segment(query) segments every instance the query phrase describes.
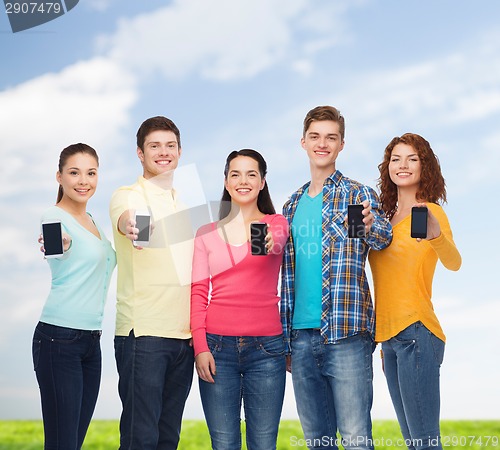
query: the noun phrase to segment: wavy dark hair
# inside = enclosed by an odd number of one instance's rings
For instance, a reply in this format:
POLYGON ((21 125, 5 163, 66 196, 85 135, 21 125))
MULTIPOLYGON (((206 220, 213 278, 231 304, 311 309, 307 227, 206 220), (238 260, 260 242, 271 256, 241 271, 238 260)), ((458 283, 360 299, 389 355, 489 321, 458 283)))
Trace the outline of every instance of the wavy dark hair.
MULTIPOLYGON (((267 173, 267 164, 262 155, 254 149, 242 149, 241 150, 232 152, 227 156, 224 172, 225 180, 228 177, 230 162, 239 156, 249 157, 257 161, 260 175, 265 182, 262 190, 260 190, 257 200, 257 206, 260 212, 267 214, 274 214, 276 213, 268 188, 267 180, 265 180, 267 173)), ((228 216, 231 210, 231 196, 224 186, 219 208, 219 220, 221 220, 228 216)))
POLYGON ((432 149, 428 141, 418 134, 410 133, 406 133, 399 137, 394 137, 385 149, 383 161, 378 166, 380 174, 377 184, 380 191, 380 198, 382 207, 389 219, 392 219, 396 211, 398 195, 397 185, 390 178, 389 172, 388 168, 394 147, 398 144, 405 144, 410 146, 416 151, 420 161, 421 167, 421 171, 420 184, 416 194, 417 200, 435 203, 446 203, 446 187, 444 178, 442 174, 439 159, 432 149))
MULTIPOLYGON (((93 148, 86 144, 82 143, 76 143, 64 148, 60 154, 58 167, 59 173, 63 174, 62 173, 63 169, 66 164, 68 159, 75 154, 80 153, 87 154, 95 158, 97 162, 97 167, 99 164, 99 159, 97 153, 93 148)), ((63 189, 60 184, 59 187, 57 197, 56 204, 62 200, 63 194, 63 189)))

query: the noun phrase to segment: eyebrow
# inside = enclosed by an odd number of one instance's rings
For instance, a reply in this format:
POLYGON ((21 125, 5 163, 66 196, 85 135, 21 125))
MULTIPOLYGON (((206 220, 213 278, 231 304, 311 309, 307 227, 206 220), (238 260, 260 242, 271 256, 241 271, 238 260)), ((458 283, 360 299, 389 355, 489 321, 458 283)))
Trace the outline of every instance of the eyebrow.
MULTIPOLYGON (((159 141, 149 141, 151 142, 146 142, 145 146, 146 145, 155 144, 161 144, 161 142, 159 141)), ((177 141, 173 140, 172 141, 168 141, 165 143, 170 144, 177 144, 177 141)))
MULTIPOLYGON (((397 154, 393 154, 395 153, 391 154, 391 158, 394 157, 401 157, 401 155, 397 154)), ((415 153, 407 155, 408 157, 417 156, 418 158, 418 153, 415 153)))
MULTIPOLYGON (((70 167, 66 169, 69 170, 83 170, 77 167, 70 167)), ((87 170, 97 170, 97 168, 90 168, 87 170)))

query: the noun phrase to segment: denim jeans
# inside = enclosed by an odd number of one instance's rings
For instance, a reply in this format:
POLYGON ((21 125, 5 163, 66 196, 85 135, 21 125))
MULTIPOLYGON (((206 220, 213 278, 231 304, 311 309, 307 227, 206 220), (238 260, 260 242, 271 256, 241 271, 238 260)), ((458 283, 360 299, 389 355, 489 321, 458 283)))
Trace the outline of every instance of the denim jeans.
POLYGON ((44 449, 49 450, 71 450, 80 449, 82 445, 95 408, 99 390, 101 375, 101 358, 100 339, 101 331, 88 331, 62 327, 45 323, 39 322, 35 329, 32 345, 33 364, 40 390, 45 440, 44 449))
POLYGON ((342 444, 345 449, 373 449, 371 414, 373 395, 373 375, 372 354, 375 346, 369 333, 358 334, 331 344, 326 344, 318 329, 300 329, 292 331, 291 339, 292 357, 292 378, 298 413, 308 448, 319 449, 338 449, 336 434, 339 430, 342 440, 342 444))
POLYGON ((439 385, 440 367, 443 360, 445 346, 444 342, 435 336, 420 322, 416 322, 405 329, 389 340, 382 343, 384 370, 389 390, 403 436, 407 443, 408 448, 420 450, 430 448, 442 449, 441 443, 439 421, 440 407, 440 389, 439 385))
POLYGON ((214 450, 235 450, 241 448, 240 412, 243 401, 246 425, 246 442, 248 450, 269 450, 276 449, 276 443, 285 390, 286 369, 284 336, 246 337, 224 336, 207 334, 208 346, 215 359, 216 368, 215 383, 209 383, 200 379, 200 392, 202 403, 214 450))
POLYGON ((123 408, 120 420, 120 450, 140 450, 145 449, 172 450, 178 448, 183 410, 192 384, 194 364, 193 350, 188 340, 146 336, 134 337, 133 329, 128 336, 115 336, 115 355, 119 379, 119 394, 123 408))

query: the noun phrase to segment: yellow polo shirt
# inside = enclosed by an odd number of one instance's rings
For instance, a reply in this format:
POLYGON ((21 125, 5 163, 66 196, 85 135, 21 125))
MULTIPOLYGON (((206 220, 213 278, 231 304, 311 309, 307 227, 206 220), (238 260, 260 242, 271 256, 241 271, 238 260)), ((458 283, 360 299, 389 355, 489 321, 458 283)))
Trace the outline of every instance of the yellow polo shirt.
POLYGON ((127 336, 133 328, 135 336, 150 336, 185 339, 190 338, 190 299, 191 269, 194 238, 188 211, 178 200, 175 190, 166 190, 150 182, 141 176, 135 184, 117 189, 111 199, 110 210, 117 260, 117 289, 116 336, 127 336), (118 221, 123 212, 130 209, 148 211, 151 215, 152 231, 150 245, 139 251, 118 229, 118 221))
POLYGON ((390 339, 413 323, 420 321, 438 338, 445 341, 445 336, 434 310, 431 300, 432 292, 432 282, 438 258, 446 268, 456 271, 461 267, 461 257, 453 241, 452 232, 447 217, 441 206, 431 203, 426 205, 439 222, 441 230, 441 235, 435 239, 418 242, 410 236, 411 216, 408 216, 400 222, 393 226, 393 236, 392 243, 384 249, 379 251, 369 250, 369 261, 373 277, 375 295, 376 341, 382 342, 390 339))

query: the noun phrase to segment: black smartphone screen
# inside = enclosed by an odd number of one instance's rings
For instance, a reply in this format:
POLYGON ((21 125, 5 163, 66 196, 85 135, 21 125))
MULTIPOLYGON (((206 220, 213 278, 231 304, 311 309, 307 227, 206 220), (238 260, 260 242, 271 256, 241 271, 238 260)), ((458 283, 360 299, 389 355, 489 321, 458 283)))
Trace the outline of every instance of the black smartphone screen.
POLYGON ((136 226, 139 230, 138 237, 137 241, 144 242, 148 242, 150 238, 150 216, 148 215, 136 215, 136 226))
POLYGON ((45 250, 45 257, 54 256, 58 256, 63 254, 62 230, 60 222, 53 222, 51 223, 43 223, 42 226, 43 242, 44 240, 43 246, 45 250))
POLYGON ((364 208, 364 206, 360 204, 352 204, 348 206, 348 238, 365 238, 365 225, 363 222, 363 216, 362 212, 364 208))
POLYGON ((427 236, 427 222, 428 212, 427 207, 413 207, 411 214, 411 238, 420 238, 425 239, 427 236))
POLYGON ((266 255, 267 253, 265 245, 266 244, 265 239, 266 234, 267 235, 267 223, 250 223, 251 241, 251 251, 252 255, 266 255))

